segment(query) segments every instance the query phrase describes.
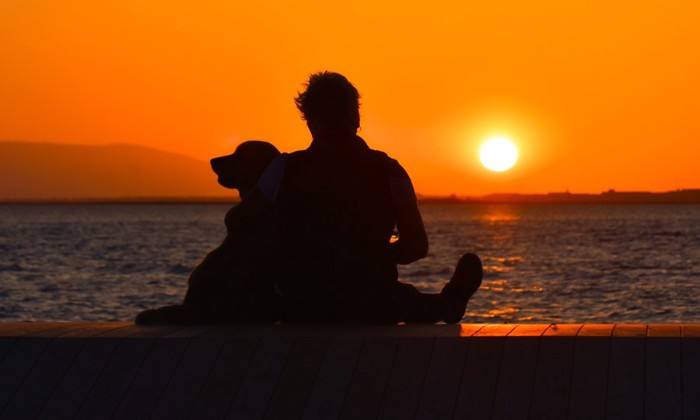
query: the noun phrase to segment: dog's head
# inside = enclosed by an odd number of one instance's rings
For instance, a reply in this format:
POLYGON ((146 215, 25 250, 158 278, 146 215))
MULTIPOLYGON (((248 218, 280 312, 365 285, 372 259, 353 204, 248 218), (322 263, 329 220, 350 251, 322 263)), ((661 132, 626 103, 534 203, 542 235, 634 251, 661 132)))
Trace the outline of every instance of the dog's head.
POLYGON ((274 158, 280 154, 276 147, 270 143, 262 141, 246 141, 238 146, 232 154, 211 159, 211 166, 213 170, 218 176, 218 181, 223 187, 234 189, 247 188, 251 188, 256 185, 259 178, 267 166, 274 158))

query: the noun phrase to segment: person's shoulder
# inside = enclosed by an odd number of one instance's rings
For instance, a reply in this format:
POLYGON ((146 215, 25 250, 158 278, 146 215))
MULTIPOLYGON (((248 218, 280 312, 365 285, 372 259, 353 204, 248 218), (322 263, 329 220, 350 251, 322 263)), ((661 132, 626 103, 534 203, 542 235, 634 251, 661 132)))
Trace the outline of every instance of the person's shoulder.
POLYGON ((386 153, 380 150, 370 149, 370 153, 372 154, 374 158, 381 166, 387 175, 391 177, 408 177, 408 174, 398 161, 397 159, 393 158, 386 153))
POLYGON ((408 174, 398 161, 382 151, 372 150, 372 152, 377 159, 381 160, 381 165, 382 171, 389 185, 393 202, 397 204, 408 202, 415 202, 417 198, 410 178, 408 174))
POLYGON ((398 163, 395 159, 391 158, 386 152, 379 150, 374 149, 370 149, 370 152, 375 159, 380 159, 391 162, 392 161, 398 163))
POLYGON ((292 151, 294 152, 285 153, 285 158, 284 158, 286 162, 295 162, 293 163, 301 162, 305 162, 310 160, 314 160, 315 156, 307 149, 301 149, 303 150, 292 151))
POLYGON ((358 138, 364 146, 365 150, 368 150, 370 155, 376 159, 381 160, 388 164, 394 165, 398 165, 400 166, 397 160, 393 158, 387 153, 381 150, 375 149, 368 146, 365 140, 358 136, 358 138))
POLYGON ((275 200, 280 185, 285 174, 288 160, 290 155, 286 153, 281 153, 270 162, 257 181, 257 189, 268 199, 275 200))

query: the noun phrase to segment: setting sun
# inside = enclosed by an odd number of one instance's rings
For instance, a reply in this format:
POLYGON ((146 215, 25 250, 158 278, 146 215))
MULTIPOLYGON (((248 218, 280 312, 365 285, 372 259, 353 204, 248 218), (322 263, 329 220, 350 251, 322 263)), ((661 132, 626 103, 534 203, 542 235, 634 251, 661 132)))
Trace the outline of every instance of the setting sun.
POLYGON ((486 141, 481 147, 479 155, 482 164, 488 169, 495 172, 503 172, 513 167, 518 159, 518 152, 517 148, 513 142, 506 138, 500 137, 495 137, 486 141))
MULTIPOLYGON (((536 14, 529 2, 506 0, 502 2, 354 2, 351 9, 332 2, 276 2, 273 14, 264 2, 216 1, 203 2, 122 0, 117 2, 32 0, 0 2, 0 142, 47 143, 78 146, 137 145, 198 159, 202 174, 184 174, 200 180, 209 175, 208 159, 230 152, 245 139, 265 139, 286 153, 307 148, 310 142, 308 130, 292 100, 310 74, 321 70, 339 71, 356 86, 362 98, 360 136, 372 147, 398 159, 410 176, 417 193, 428 196, 478 196, 508 192, 544 194, 559 191, 598 193, 609 190, 658 192, 699 188, 700 124, 696 124, 700 90, 700 61, 695 53, 700 35, 700 2, 682 1, 563 2, 552 0, 537 2, 536 14), (520 153, 513 169, 486 169, 479 160, 479 147, 495 136, 510 137, 520 153)), ((6 179, 0 198, 67 195, 29 175, 28 165, 0 152, 0 179, 6 179)), ((37 158, 36 168, 52 160, 45 148, 27 157, 37 158)), ((93 182, 92 176, 83 176, 78 184, 93 182)), ((66 173, 79 173, 65 163, 66 173)), ((64 179, 56 173, 47 179, 64 179)))

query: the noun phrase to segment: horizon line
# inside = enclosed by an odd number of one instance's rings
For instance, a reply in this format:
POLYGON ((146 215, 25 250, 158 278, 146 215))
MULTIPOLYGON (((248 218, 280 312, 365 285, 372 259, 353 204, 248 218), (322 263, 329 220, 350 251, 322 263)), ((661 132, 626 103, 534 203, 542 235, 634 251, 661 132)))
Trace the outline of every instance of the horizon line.
MULTIPOLYGON (((417 194, 418 202, 491 203, 573 203, 584 202, 623 203, 627 202, 636 203, 644 203, 647 199, 651 203, 659 202, 663 203, 667 202, 700 203, 700 188, 686 188, 661 192, 645 191, 618 191, 613 189, 597 193, 577 193, 568 191, 560 192, 534 193, 494 193, 475 196, 450 194, 444 195, 417 194), (665 198, 673 200, 663 200, 665 198)), ((192 204, 232 204, 240 202, 240 198, 233 196, 125 196, 121 197, 76 197, 32 198, 0 198, 0 204, 192 204)))

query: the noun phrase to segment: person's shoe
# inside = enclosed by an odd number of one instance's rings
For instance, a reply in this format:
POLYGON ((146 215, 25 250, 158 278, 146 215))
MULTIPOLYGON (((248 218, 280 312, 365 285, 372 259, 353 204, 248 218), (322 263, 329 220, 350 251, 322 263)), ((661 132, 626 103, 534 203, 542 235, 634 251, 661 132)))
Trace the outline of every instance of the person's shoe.
POLYGON ((463 318, 468 301, 479 288, 481 284, 483 276, 483 269, 481 261, 477 255, 470 253, 466 253, 460 259, 453 275, 449 282, 445 285, 440 293, 444 302, 443 321, 449 324, 458 323, 463 318))

